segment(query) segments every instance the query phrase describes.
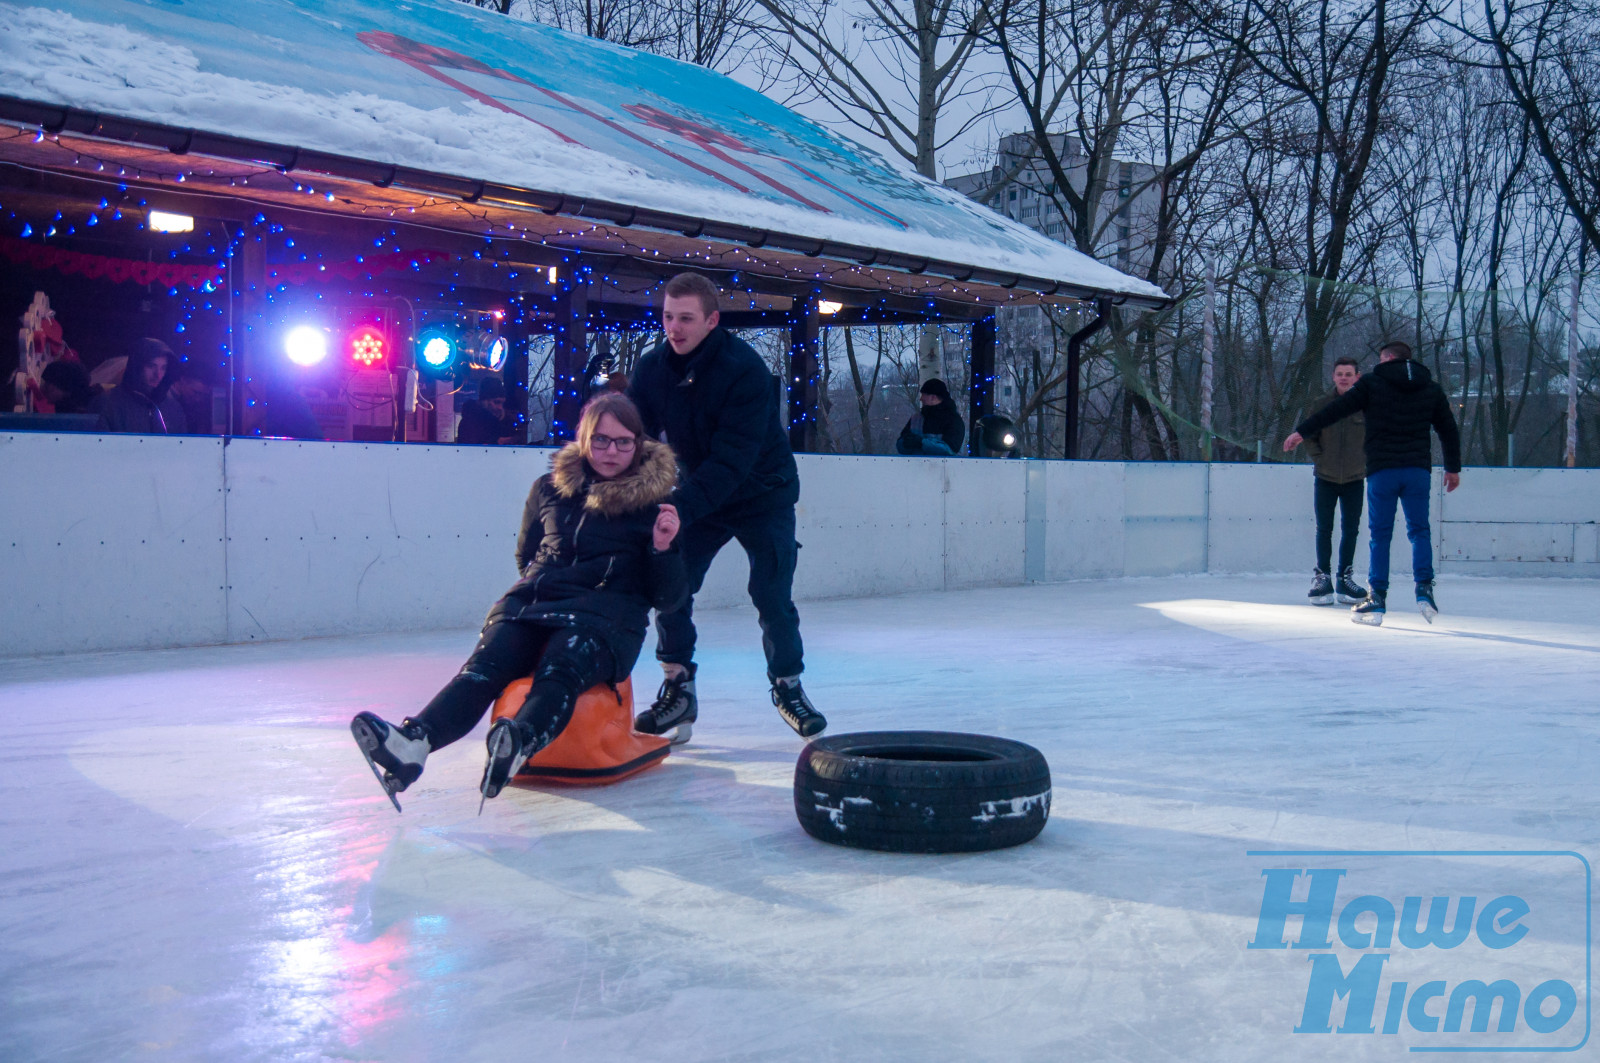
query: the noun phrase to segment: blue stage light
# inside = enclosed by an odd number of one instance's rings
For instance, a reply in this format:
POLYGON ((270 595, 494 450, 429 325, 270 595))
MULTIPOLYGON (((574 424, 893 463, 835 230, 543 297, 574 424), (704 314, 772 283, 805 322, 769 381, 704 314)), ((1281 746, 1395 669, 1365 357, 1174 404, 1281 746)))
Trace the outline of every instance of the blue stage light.
POLYGON ((452 330, 437 327, 433 327, 423 331, 417 338, 418 368, 429 374, 437 376, 446 374, 452 369, 457 357, 458 349, 456 340, 452 330))

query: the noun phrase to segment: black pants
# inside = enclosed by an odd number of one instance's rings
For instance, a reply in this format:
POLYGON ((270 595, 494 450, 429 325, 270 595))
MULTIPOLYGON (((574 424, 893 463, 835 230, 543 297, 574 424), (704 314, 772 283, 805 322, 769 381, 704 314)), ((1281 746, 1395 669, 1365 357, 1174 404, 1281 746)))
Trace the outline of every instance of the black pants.
POLYGON ((1329 574, 1336 571, 1330 567, 1333 519, 1336 504, 1340 510, 1341 526, 1338 572, 1352 567, 1360 529, 1364 492, 1364 481, 1360 480, 1339 484, 1314 476, 1314 505, 1316 521, 1316 548, 1318 569, 1329 574))
POLYGON ((459 740, 472 730, 507 686, 521 678, 533 676, 533 685, 515 718, 533 733, 535 751, 549 744, 567 726, 579 695, 612 674, 614 660, 604 639, 596 633, 582 628, 559 628, 501 619, 485 626, 475 649, 463 667, 414 719, 428 729, 433 750, 459 740))
POLYGON ((696 642, 696 630, 693 623, 693 595, 699 591, 715 555, 732 539, 737 539, 749 558, 750 572, 747 590, 758 612, 769 679, 799 675, 803 669, 803 648, 800 634, 798 612, 792 600, 792 587, 797 559, 794 506, 790 504, 763 510, 715 515, 689 524, 680 532, 679 545, 687 572, 690 597, 681 609, 656 615, 657 659, 665 663, 691 664, 696 642))

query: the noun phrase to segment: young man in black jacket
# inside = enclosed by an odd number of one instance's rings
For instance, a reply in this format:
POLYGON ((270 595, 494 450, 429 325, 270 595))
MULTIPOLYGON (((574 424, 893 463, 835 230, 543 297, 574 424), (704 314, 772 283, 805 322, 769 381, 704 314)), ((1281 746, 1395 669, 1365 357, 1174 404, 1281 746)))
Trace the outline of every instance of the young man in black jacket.
POLYGON ((1367 600, 1354 606, 1352 619, 1365 624, 1380 625, 1385 615, 1391 541, 1397 502, 1404 511, 1412 555, 1418 609, 1430 623, 1437 614, 1429 523, 1429 498, 1432 464, 1430 429, 1438 435, 1443 453, 1445 489, 1453 492, 1458 486, 1461 466, 1459 432, 1447 398, 1424 366, 1412 360, 1410 347, 1396 340, 1380 349, 1380 364, 1342 395, 1299 424, 1282 446, 1287 453, 1308 437, 1358 411, 1365 411, 1365 450, 1368 493, 1371 592, 1367 600))
POLYGON ((827 724, 801 688, 803 650, 792 590, 797 554, 795 506, 799 489, 797 467, 779 416, 777 384, 757 352, 720 326, 718 289, 702 275, 686 273, 671 278, 665 286, 662 317, 666 341, 638 361, 627 392, 641 412, 648 436, 666 439, 685 472, 673 498, 684 527, 679 539, 692 597, 682 608, 657 614, 657 654, 666 674, 655 703, 636 718, 635 728, 650 735, 674 731, 680 741, 697 717, 692 602, 717 552, 733 538, 743 547, 750 561, 749 594, 758 611, 773 702, 783 719, 804 738, 819 734, 827 724))

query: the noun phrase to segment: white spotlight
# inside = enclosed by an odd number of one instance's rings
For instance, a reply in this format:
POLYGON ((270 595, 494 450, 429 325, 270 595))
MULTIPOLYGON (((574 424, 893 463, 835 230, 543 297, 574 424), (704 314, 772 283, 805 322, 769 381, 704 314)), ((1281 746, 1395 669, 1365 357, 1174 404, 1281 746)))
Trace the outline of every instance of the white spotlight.
POLYGON ((829 316, 839 313, 843 308, 843 304, 839 302, 824 300, 819 300, 818 305, 818 314, 824 316, 829 316))
POLYGON ((318 364, 326 358, 328 351, 327 336, 323 330, 310 326, 297 326, 286 335, 284 346, 287 357, 295 364, 306 367, 318 364))

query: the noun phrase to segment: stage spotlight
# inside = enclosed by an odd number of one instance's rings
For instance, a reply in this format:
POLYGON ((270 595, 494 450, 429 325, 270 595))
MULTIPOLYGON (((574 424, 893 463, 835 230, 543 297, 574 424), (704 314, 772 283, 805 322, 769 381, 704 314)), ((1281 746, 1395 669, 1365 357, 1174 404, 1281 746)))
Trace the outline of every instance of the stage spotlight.
POLYGON ((1003 414, 989 414, 979 419, 974 428, 984 451, 1007 452, 1015 450, 1020 440, 1020 435, 1013 421, 1003 414))
POLYGON ((381 330, 372 325, 364 325, 356 328, 348 335, 348 348, 351 359, 365 368, 370 368, 374 365, 383 361, 387 352, 387 339, 381 330))
POLYGON ((292 329, 285 335, 284 346, 286 354, 291 362, 304 367, 309 367, 324 361, 328 352, 328 343, 326 330, 308 325, 302 325, 292 329))
POLYGON ((497 336, 490 343, 486 358, 487 366, 491 371, 498 372, 504 367, 509 350, 509 346, 506 338, 497 336))
POLYGON ((444 375, 450 371, 457 356, 457 346, 453 333, 448 329, 433 327, 423 331, 417 338, 418 368, 434 376, 444 375))
POLYGON ((509 350, 509 344, 505 338, 487 330, 476 330, 463 335, 460 342, 460 351, 470 368, 485 369, 497 372, 504 366, 509 350))

